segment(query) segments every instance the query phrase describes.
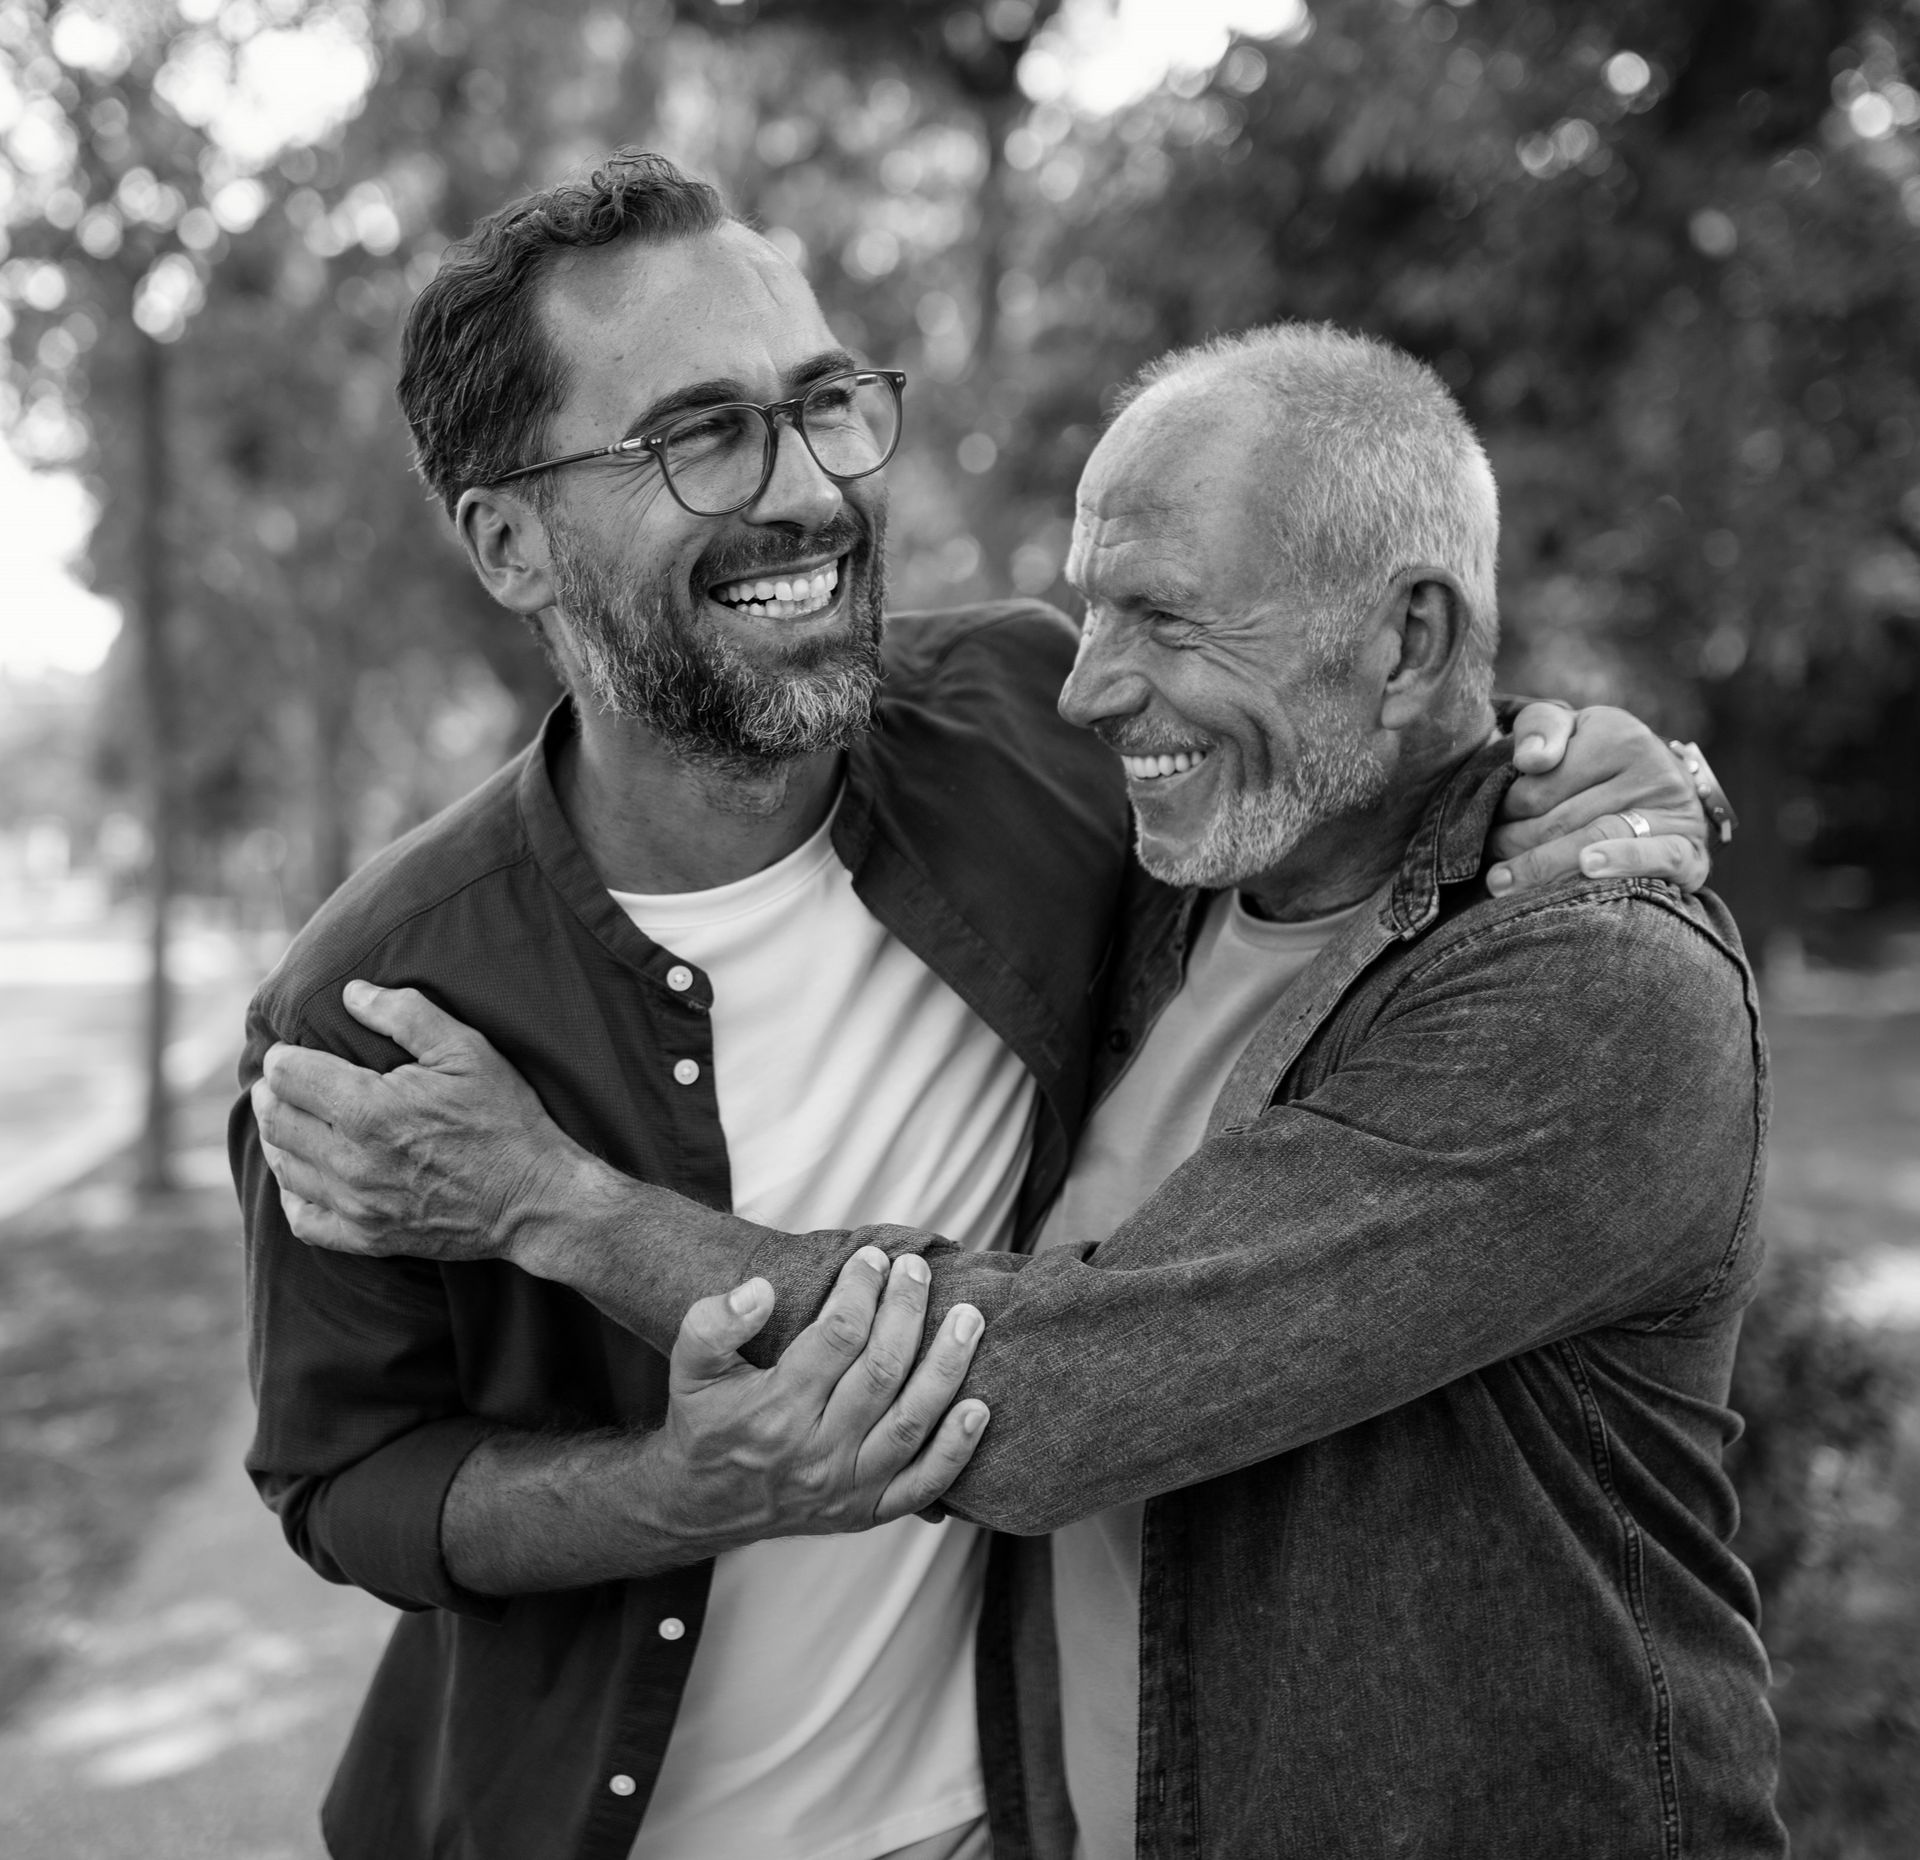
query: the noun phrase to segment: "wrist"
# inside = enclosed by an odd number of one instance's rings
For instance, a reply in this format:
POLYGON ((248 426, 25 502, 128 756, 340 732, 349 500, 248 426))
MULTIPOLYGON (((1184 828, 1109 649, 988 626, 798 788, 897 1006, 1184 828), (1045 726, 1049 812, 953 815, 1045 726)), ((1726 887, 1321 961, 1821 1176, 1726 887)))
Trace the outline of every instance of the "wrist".
POLYGON ((761 1515, 735 1470, 689 1450, 684 1433, 671 1414, 665 1424, 645 1437, 627 1492, 637 1522, 681 1564, 705 1560, 759 1541, 772 1534, 774 1520, 770 1512, 761 1515))
POLYGON ((500 1256, 535 1277, 566 1282, 570 1255, 593 1211, 611 1201, 610 1185, 620 1178, 607 1164, 570 1142, 541 1157, 502 1214, 500 1256))

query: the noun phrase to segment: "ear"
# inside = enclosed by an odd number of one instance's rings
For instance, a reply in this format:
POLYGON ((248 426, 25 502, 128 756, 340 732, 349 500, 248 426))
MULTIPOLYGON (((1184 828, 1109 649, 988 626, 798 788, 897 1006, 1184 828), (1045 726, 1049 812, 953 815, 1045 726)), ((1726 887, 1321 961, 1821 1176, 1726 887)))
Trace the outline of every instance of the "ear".
POLYGON ((1397 654, 1382 688, 1380 723, 1385 730, 1403 731, 1443 711, 1465 652, 1471 613, 1470 604, 1456 577, 1444 569, 1422 566, 1398 574, 1386 604, 1385 627, 1397 640, 1397 654))
POLYGON ((547 528, 528 499, 496 487, 471 487, 461 495, 455 510, 455 522, 461 541, 478 578, 496 602, 524 616, 535 616, 555 603, 547 528))

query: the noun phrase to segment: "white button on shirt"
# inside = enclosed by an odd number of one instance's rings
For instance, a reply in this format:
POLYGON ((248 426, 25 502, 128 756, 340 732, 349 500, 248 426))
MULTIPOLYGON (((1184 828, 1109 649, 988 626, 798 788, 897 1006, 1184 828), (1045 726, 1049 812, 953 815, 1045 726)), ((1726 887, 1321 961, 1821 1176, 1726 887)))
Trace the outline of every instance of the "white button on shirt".
POLYGON ((673 1074, 676 1081, 684 1086, 694 1084, 700 1078, 700 1067, 697 1061, 690 1058, 683 1058, 674 1065, 673 1074))
POLYGON ((670 1641, 676 1641, 684 1636, 686 1631, 684 1623, 679 1618, 666 1618, 659 1623, 658 1632, 661 1638, 670 1641))
POLYGON ((610 1779, 609 1788, 616 1796, 626 1797, 633 1794, 637 1786, 633 1777, 626 1774, 616 1774, 610 1779))
MULTIPOLYGON (((615 897, 651 939, 712 990, 711 1057, 699 1060, 700 1089, 715 1094, 737 1214, 785 1231, 899 1220, 974 1246, 1006 1243, 1027 1155, 1034 1084, 1018 1060, 939 978, 865 909, 824 825, 813 840, 773 866, 710 892, 615 897)), ((873 1860, 974 1823, 985 1808, 975 1726, 972 1649, 986 1545, 972 1525, 902 1520, 867 1533, 768 1540, 718 1557, 680 1709, 629 1860, 749 1856, 754 1860, 873 1860)), ((656 1633, 694 1643, 691 1622, 656 1619, 656 1633)))
POLYGON ((683 964, 676 964, 668 970, 666 979, 670 988, 678 992, 684 992, 691 988, 694 978, 692 969, 683 964))

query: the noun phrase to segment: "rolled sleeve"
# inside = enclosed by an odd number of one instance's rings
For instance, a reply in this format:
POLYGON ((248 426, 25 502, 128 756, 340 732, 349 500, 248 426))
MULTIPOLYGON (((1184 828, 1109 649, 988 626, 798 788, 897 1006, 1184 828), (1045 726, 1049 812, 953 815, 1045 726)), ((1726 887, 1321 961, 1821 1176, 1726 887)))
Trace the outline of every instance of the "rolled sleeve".
MULTIPOLYGON (((229 1121, 229 1153, 241 1205, 247 1261, 249 1371, 258 1411, 246 1468, 296 1553, 326 1579, 359 1587, 400 1608, 441 1608, 492 1620, 504 1604, 461 1588, 445 1569, 439 1526, 448 1489, 471 1450, 499 1426, 463 1408, 448 1307, 437 1267, 410 1259, 354 1259, 307 1247, 289 1229, 244 1089, 229 1121)), ((243 1087, 258 1075, 259 1058, 276 1034, 256 1020, 242 1068, 243 1087)))
POLYGON ((1758 1248, 1748 1241, 1765 1112, 1758 1037, 1738 962, 1690 923, 1644 900, 1577 898, 1455 944, 1415 969, 1302 1096, 1209 1140, 1102 1245, 1020 1258, 956 1254, 905 1228, 794 1236, 754 1260, 800 1317, 827 1269, 857 1243, 927 1252, 934 1274, 927 1328, 955 1301, 972 1301, 988 1318, 964 1391, 989 1403, 993 1425, 944 1503, 970 1520, 1025 1534, 1250 1465, 1380 1414, 1489 1364, 1606 1323, 1680 1324, 1702 1299, 1737 1295, 1758 1248))

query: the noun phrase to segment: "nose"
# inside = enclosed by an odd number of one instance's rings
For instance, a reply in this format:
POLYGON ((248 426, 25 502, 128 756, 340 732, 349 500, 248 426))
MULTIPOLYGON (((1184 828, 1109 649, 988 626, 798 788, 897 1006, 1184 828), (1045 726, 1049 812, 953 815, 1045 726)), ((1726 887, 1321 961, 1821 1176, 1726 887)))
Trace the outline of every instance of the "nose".
POLYGON ((1146 679, 1128 663, 1123 628, 1100 620, 1090 609, 1083 626, 1075 660, 1056 705, 1061 718, 1080 728, 1093 728, 1103 722, 1135 715, 1145 708, 1151 694, 1146 679))
POLYGON ((774 470, 765 489, 746 513, 750 520, 762 523, 791 523, 811 531, 822 527, 839 514, 844 502, 842 487, 821 468, 794 423, 783 420, 777 426, 774 470))

